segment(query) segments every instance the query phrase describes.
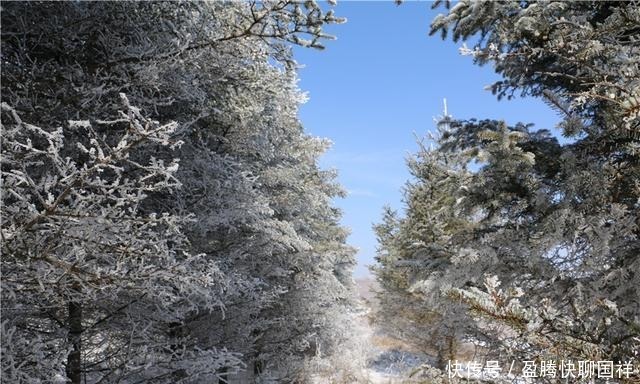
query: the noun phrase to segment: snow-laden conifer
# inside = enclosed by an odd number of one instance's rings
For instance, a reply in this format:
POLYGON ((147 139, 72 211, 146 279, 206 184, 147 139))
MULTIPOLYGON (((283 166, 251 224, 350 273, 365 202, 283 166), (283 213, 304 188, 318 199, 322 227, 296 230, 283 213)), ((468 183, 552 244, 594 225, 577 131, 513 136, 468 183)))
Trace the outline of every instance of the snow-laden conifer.
POLYGON ((307 359, 330 355, 348 334, 346 321, 350 308, 349 268, 353 263, 351 249, 344 245, 345 233, 338 223, 339 212, 331 206, 331 198, 340 193, 332 173, 319 169, 316 162, 326 144, 305 134, 297 118, 297 109, 304 98, 296 86, 296 70, 289 45, 305 39, 318 49, 326 38, 322 26, 343 21, 314 2, 171 2, 3 3, 2 22, 3 79, 3 159, 2 362, 3 376, 17 381, 126 382, 210 382, 237 374, 291 381, 312 375, 303 371, 307 359))
POLYGON ((542 97, 561 114, 560 133, 571 139, 561 143, 551 130, 491 120, 449 121, 447 131, 437 137, 432 148, 421 151, 410 164, 417 179, 407 187, 406 216, 382 224, 379 278, 384 288, 382 298, 412 300, 416 293, 422 294, 422 305, 382 315, 428 329, 435 324, 433 320, 415 318, 420 313, 437 313, 440 304, 449 309, 463 306, 457 321, 472 326, 455 328, 464 332, 464 340, 476 342, 488 356, 503 361, 536 359, 598 361, 636 361, 640 339, 638 232, 639 200, 638 118, 634 108, 639 78, 637 32, 640 22, 637 5, 627 2, 486 2, 460 1, 432 22, 432 32, 452 33, 454 40, 466 40, 480 33, 480 41, 472 48, 463 50, 481 64, 492 64, 503 78, 491 88, 499 96, 523 95, 542 97), (439 287, 450 303, 433 299, 434 287, 439 287))

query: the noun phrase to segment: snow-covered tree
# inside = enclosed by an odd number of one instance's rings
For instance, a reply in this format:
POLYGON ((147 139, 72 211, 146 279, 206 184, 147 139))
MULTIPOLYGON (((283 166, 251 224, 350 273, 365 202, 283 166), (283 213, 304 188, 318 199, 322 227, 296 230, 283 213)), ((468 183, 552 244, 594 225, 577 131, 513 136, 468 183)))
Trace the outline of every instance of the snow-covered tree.
POLYGON ((3 129, 2 376, 25 382, 63 380, 95 382, 199 382, 225 378, 243 368, 279 378, 287 370, 299 372, 307 356, 332 352, 331 346, 341 340, 329 330, 348 326, 337 313, 349 313, 349 272, 353 256, 330 200, 339 193, 332 173, 319 170, 316 163, 326 144, 305 135, 296 115, 300 103, 304 101, 296 86, 295 66, 288 43, 321 48, 323 25, 343 21, 312 1, 268 1, 260 2, 186 2, 6 3, 2 11, 3 129))
MULTIPOLYGON (((443 370, 447 361, 455 358, 458 343, 471 331, 461 315, 462 308, 448 298, 446 290, 451 287, 449 274, 463 265, 473 263, 473 254, 454 242, 460 234, 473 226, 473 221, 456 207, 456 202, 460 197, 460 189, 471 179, 471 172, 466 168, 469 157, 462 153, 446 152, 427 147, 425 142, 420 142, 420 151, 407 161, 413 178, 405 187, 406 216, 402 217, 389 209, 385 211, 383 222, 375 227, 379 242, 378 265, 373 269, 384 291, 379 298, 381 302, 377 316, 378 322, 387 331, 426 354, 436 353, 438 367, 443 370)), ((445 116, 438 127, 438 133, 429 138, 444 143, 450 133, 449 128, 450 116, 445 116)))
MULTIPOLYGON (((180 144, 171 137, 177 126, 174 122, 162 125, 146 118, 122 96, 122 109, 114 120, 69 121, 65 128, 46 129, 24 122, 15 109, 3 102, 3 247, 3 378, 17 382, 47 382, 66 377, 78 383, 82 377, 119 379, 127 375, 139 376, 147 366, 146 375, 166 375, 179 368, 172 355, 161 352, 175 341, 162 327, 162 319, 170 319, 174 312, 188 311, 195 306, 215 307, 220 303, 213 290, 201 288, 219 284, 220 270, 201 255, 191 255, 181 228, 192 218, 144 210, 144 200, 151 194, 178 187, 179 183, 175 177, 178 163, 166 163, 152 157, 145 162, 134 161, 135 153, 154 143, 172 148, 180 144), (103 135, 94 125, 109 129, 110 136, 103 135), (76 151, 76 159, 64 154, 76 151)), ((193 376, 216 371, 214 366, 238 360, 233 356, 215 351, 202 351, 186 359, 195 363, 186 369, 193 376)))
POLYGON ((503 79, 492 86, 498 96, 512 96, 517 92, 546 99, 563 117, 559 127, 570 140, 563 145, 547 130, 534 130, 525 125, 507 126, 504 122, 489 120, 452 121, 430 150, 416 162, 429 176, 417 176, 417 187, 408 189, 407 217, 390 226, 396 248, 395 254, 403 263, 382 264, 382 281, 408 264, 412 271, 402 284, 424 294, 427 308, 436 309, 430 296, 434 287, 451 297, 451 306, 466 305, 466 319, 475 321, 475 332, 468 335, 485 343, 488 352, 521 361, 541 359, 633 361, 636 366, 640 342, 639 244, 640 174, 637 97, 640 78, 637 32, 640 27, 640 10, 632 2, 503 2, 461 1, 433 21, 432 32, 452 33, 455 40, 480 37, 475 47, 462 49, 480 64, 492 63, 503 79), (448 252, 439 265, 431 255, 425 265, 419 251, 444 246, 448 252), (424 225, 427 233, 413 234, 404 224, 423 214, 413 226, 424 225), (433 167, 433 159, 457 158, 440 169, 433 167), (437 207, 439 196, 448 196, 450 200, 440 211, 437 207), (475 161, 477 171, 459 171, 475 161), (437 193, 431 196, 420 192, 433 186, 437 193), (427 235, 444 227, 448 229, 432 238, 427 235), (451 225, 453 216, 461 225, 451 225), (427 206, 427 215, 418 212, 427 206), (422 273, 423 279, 413 280, 422 273))

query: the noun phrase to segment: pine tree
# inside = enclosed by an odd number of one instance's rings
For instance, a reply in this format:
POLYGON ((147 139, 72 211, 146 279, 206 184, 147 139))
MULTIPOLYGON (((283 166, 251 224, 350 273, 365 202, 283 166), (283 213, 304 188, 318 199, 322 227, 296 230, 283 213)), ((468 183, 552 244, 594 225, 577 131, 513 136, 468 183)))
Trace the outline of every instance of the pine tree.
MULTIPOLYGON (((397 250, 412 267, 412 273, 404 279, 423 292, 426 307, 435 310, 430 286, 444 286, 452 307, 464 303, 464 316, 474 324, 470 337, 488 347, 487 354, 502 360, 587 360, 634 361, 640 344, 639 269, 639 201, 638 116, 634 108, 640 76, 636 63, 640 56, 635 35, 640 26, 638 6, 627 2, 481 2, 461 1, 433 21, 432 32, 452 33, 455 41, 481 36, 475 48, 462 50, 473 56, 477 64, 492 63, 503 78, 491 88, 499 96, 513 97, 517 91, 526 96, 543 97, 564 117, 559 127, 572 141, 562 145, 548 130, 535 130, 524 124, 508 126, 503 122, 490 120, 450 121, 448 132, 440 136, 426 159, 417 161, 430 175, 417 179, 420 189, 430 186, 429 180, 444 172, 432 167, 430 157, 455 157, 465 164, 476 163, 478 170, 465 174, 464 183, 457 180, 458 163, 446 167, 445 177, 435 185, 435 198, 421 194, 418 188, 409 189, 406 201, 407 217, 386 231, 398 238, 425 242, 428 249, 444 241, 451 253, 444 267, 430 263, 420 265, 421 258, 411 253, 410 242, 398 243, 397 250), (417 216, 424 206, 432 208, 417 221, 432 232, 444 226, 450 230, 433 238, 423 234, 411 235, 403 223, 417 216), (453 210, 464 225, 450 227, 448 217, 431 218, 440 194, 452 197, 444 211, 453 210), (420 274, 426 277, 416 283, 411 279, 420 274)), ((396 267, 378 278, 387 283, 386 275, 400 269, 396 267)))
MULTIPOLYGON (((461 189, 472 176, 467 168, 468 156, 456 153, 449 153, 428 148, 424 142, 420 142, 420 151, 407 162, 413 178, 405 187, 406 217, 399 218, 397 213, 386 210, 384 222, 376 227, 381 250, 377 259, 379 266, 373 270, 385 289, 380 297, 381 303, 378 316, 380 324, 389 324, 387 331, 427 354, 436 353, 438 367, 443 370, 447 361, 455 356, 458 344, 469 332, 468 326, 460 321, 460 307, 451 303, 445 292, 450 285, 442 273, 473 261, 473 255, 460 247, 452 246, 453 235, 473 225, 469 218, 461 215, 457 205, 461 189), (465 255, 457 256, 457 251, 465 255)), ((451 134, 449 124, 452 120, 445 110, 444 116, 439 120, 438 133, 430 138, 442 143, 451 134)))

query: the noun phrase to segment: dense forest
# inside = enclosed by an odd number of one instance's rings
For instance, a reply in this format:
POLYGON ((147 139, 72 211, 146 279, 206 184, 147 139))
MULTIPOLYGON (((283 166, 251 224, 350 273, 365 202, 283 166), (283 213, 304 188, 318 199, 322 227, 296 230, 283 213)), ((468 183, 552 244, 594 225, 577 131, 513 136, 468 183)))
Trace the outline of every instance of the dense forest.
POLYGON ((482 380, 493 382, 639 382, 640 376, 640 4, 636 2, 477 1, 433 2, 443 13, 431 22, 431 34, 464 43, 462 52, 479 65, 491 65, 502 79, 490 87, 497 98, 529 97, 543 99, 562 117, 557 129, 537 129, 525 122, 513 125, 490 119, 457 120, 446 112, 407 163, 413 177, 406 184, 402 211, 386 210, 375 228, 379 245, 373 272, 377 283, 375 298, 365 304, 358 298, 352 272, 357 260, 334 199, 346 196, 335 171, 321 168, 318 161, 331 143, 306 133, 298 111, 307 98, 298 87, 298 68, 292 48, 324 49, 326 27, 346 21, 334 14, 335 1, 267 0, 263 1, 155 2, 1 2, 2 93, 1 378, 4 383, 378 383, 367 374, 369 339, 361 324, 365 316, 373 329, 428 357, 396 382, 429 383, 466 381, 456 370, 471 347, 474 362, 516 362, 524 378, 500 373, 482 380), (591 362, 590 376, 541 375, 540 367, 567 361, 591 362), (526 375, 526 362, 534 362, 537 375, 526 375))
POLYGON ((289 44, 321 47, 323 25, 342 21, 313 3, 291 2, 124 2, 2 3, 2 198, 2 374, 4 382, 137 383, 224 382, 227 376, 247 369, 265 381, 304 382, 306 366, 316 359, 326 359, 348 341, 353 302, 351 293, 353 250, 345 244, 346 230, 337 223, 340 215, 330 201, 342 192, 332 173, 318 168, 317 160, 328 144, 304 133, 296 113, 304 98, 296 86, 296 71, 289 44))

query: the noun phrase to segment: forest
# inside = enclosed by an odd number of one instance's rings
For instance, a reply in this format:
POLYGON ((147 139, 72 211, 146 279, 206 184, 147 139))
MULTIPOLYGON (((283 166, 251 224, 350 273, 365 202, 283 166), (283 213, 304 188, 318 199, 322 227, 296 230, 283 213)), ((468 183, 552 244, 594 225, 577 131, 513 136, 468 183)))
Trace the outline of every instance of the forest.
POLYGON ((401 209, 385 208, 373 229, 378 240, 372 282, 363 296, 352 272, 358 261, 335 199, 349 197, 335 170, 320 165, 332 141, 309 134, 298 115, 308 96, 299 86, 298 49, 332 50, 329 43, 345 21, 335 0, 221 1, 3 1, 1 5, 1 382, 6 383, 134 384, 213 383, 368 384, 395 383, 640 383, 640 3, 636 1, 436 1, 424 4, 441 12, 426 27, 432 37, 462 44, 460 59, 493 68, 500 79, 488 88, 499 99, 528 98, 544 100, 560 117, 558 127, 532 127, 525 115, 517 125, 490 118, 457 119, 445 111, 406 162, 411 176, 405 183, 401 209), (406 368, 385 374, 375 371, 382 358, 376 340, 393 344, 392 357, 408 351, 406 368))

